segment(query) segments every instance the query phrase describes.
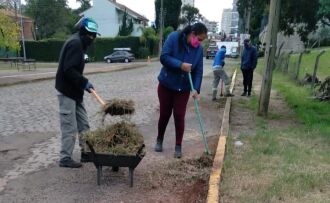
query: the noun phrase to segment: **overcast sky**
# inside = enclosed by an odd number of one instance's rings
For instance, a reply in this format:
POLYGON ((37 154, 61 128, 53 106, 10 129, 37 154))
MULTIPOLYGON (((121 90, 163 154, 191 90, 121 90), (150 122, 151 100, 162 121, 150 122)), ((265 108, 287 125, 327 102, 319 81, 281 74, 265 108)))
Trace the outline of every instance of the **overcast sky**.
MULTIPOLYGON (((206 17, 207 19, 212 21, 216 21, 220 23, 221 19, 222 11, 225 8, 232 8, 232 0, 195 0, 195 7, 197 7, 202 15, 206 17)), ((155 17, 154 0, 117 0, 117 2, 125 5, 131 9, 147 17, 150 21, 154 21, 155 17)), ((69 4, 70 7, 75 8, 79 7, 79 4, 75 1, 77 0, 68 0, 69 4)))

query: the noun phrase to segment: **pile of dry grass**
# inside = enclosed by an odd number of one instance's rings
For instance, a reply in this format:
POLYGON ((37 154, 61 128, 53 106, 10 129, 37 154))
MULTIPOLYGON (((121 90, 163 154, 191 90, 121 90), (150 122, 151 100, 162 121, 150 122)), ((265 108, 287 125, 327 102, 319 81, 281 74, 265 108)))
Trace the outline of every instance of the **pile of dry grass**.
POLYGON ((111 125, 106 126, 95 131, 92 131, 84 134, 84 140, 89 142, 93 147, 96 152, 103 152, 118 155, 136 155, 144 142, 143 135, 139 132, 137 127, 135 124, 129 123, 123 121, 118 123, 111 125))
POLYGON ((118 99, 115 98, 115 99, 108 100, 107 99, 106 104, 103 108, 104 115, 109 114, 112 116, 117 115, 133 114, 135 110, 134 106, 134 102, 132 100, 128 100, 118 99))
POLYGON ((328 76, 320 86, 320 87, 317 94, 316 98, 323 101, 327 100, 330 101, 330 76, 328 76))

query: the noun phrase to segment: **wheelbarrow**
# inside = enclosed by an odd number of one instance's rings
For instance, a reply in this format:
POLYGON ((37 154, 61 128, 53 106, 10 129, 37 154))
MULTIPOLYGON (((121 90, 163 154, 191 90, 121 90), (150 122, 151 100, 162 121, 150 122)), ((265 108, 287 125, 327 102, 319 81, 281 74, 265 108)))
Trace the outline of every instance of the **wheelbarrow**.
POLYGON ((102 167, 104 166, 108 166, 112 167, 114 171, 116 171, 121 167, 128 167, 129 171, 129 181, 130 187, 133 187, 133 176, 134 170, 140 162, 145 155, 146 154, 142 152, 145 146, 143 143, 141 146, 136 154, 137 155, 116 155, 108 153, 101 153, 95 152, 95 151, 92 145, 87 141, 86 142, 90 150, 90 152, 82 152, 81 156, 85 163, 86 162, 93 162, 97 170, 97 184, 100 185, 101 183, 102 171, 102 167))

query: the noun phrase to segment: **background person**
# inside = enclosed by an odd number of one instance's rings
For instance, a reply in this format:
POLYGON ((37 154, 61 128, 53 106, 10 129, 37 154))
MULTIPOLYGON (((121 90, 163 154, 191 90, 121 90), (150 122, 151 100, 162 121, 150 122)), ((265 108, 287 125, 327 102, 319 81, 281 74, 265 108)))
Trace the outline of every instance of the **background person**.
POLYGON ((185 118, 186 108, 191 89, 188 76, 188 72, 192 73, 193 86, 196 91, 192 92, 192 97, 198 99, 203 75, 203 49, 200 44, 207 36, 207 29, 204 24, 200 23, 193 24, 195 25, 185 27, 181 32, 176 31, 170 34, 166 40, 161 54, 160 61, 163 66, 158 77, 159 82, 158 89, 158 96, 160 104, 160 115, 158 125, 158 134, 155 147, 155 151, 160 152, 163 150, 162 145, 166 128, 173 111, 175 126, 175 133, 176 137, 174 158, 181 158, 182 154, 182 146, 181 148, 185 125, 185 118))
POLYGON ((77 168, 82 166, 82 164, 73 160, 72 155, 77 134, 79 134, 90 129, 86 110, 83 101, 84 90, 90 92, 90 89, 94 89, 92 84, 83 75, 84 68, 85 64, 84 59, 84 55, 88 47, 92 44, 96 37, 98 28, 97 22, 90 18, 82 18, 77 25, 79 30, 68 39, 63 46, 60 54, 59 65, 56 76, 55 87, 58 92, 59 109, 61 132, 61 146, 59 167, 77 168))
POLYGON ((250 39, 245 39, 244 42, 244 48, 243 53, 241 59, 241 70, 243 74, 243 81, 244 91, 241 96, 251 96, 252 85, 253 77, 253 73, 256 67, 257 63, 257 51, 256 47, 252 46, 250 39))
POLYGON ((234 95, 230 93, 230 84, 231 80, 226 73, 224 69, 225 61, 226 50, 226 46, 222 45, 220 49, 216 54, 214 60, 213 67, 212 65, 213 73, 214 77, 212 87, 212 101, 215 101, 216 99, 217 94, 218 90, 218 86, 221 78, 225 85, 225 96, 227 97, 234 96, 234 95))

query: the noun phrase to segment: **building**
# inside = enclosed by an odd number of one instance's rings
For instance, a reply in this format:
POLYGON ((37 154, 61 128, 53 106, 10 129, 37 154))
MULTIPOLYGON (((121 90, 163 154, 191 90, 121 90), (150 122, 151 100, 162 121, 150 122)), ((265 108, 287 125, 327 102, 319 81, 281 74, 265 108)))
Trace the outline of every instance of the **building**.
MULTIPOLYGON (((221 22, 221 32, 227 35, 225 37, 236 38, 238 37, 239 27, 239 13, 236 11, 232 9, 223 9, 222 17, 221 22)), ((236 9, 236 6, 235 7, 236 9)))
POLYGON ((232 9, 223 9, 222 17, 221 22, 221 32, 226 34, 227 36, 230 33, 231 29, 230 30, 231 26, 232 13, 232 9))
POLYGON ((93 6, 80 14, 82 16, 90 17, 94 19, 98 23, 99 27, 99 32, 101 35, 101 37, 115 37, 118 35, 119 29, 122 24, 122 21, 124 13, 127 12, 127 18, 133 20, 133 30, 131 36, 142 36, 142 28, 148 25, 149 20, 145 17, 129 8, 124 5, 117 3, 116 0, 98 0, 93 2, 93 6))
POLYGON ((194 7, 195 3, 194 5, 195 1, 193 0, 182 0, 182 6, 185 5, 189 5, 194 7))
POLYGON ((218 33, 218 22, 214 21, 210 21, 206 20, 204 23, 208 30, 208 32, 213 33, 218 33))
POLYGON ((13 10, 1 9, 0 8, 0 12, 12 19, 13 22, 16 22, 19 27, 21 26, 21 18, 22 20, 24 37, 25 40, 35 40, 35 33, 34 20, 28 17, 21 15, 13 10))

